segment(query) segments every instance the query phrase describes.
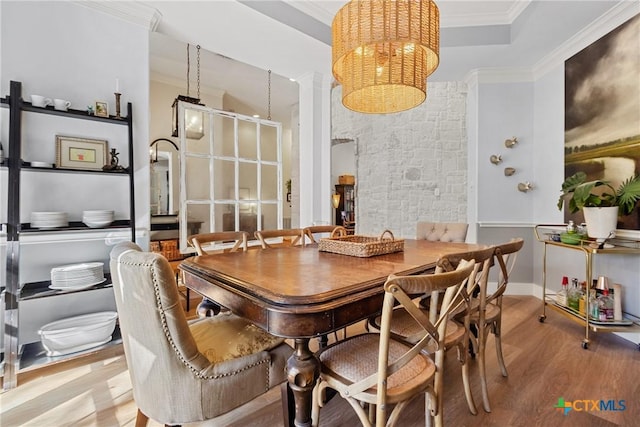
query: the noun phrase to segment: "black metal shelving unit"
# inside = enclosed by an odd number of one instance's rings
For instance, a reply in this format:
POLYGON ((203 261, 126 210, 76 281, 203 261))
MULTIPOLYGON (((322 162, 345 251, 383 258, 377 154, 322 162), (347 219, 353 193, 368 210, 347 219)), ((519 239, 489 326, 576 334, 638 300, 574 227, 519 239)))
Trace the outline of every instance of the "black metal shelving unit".
MULTIPOLYGON (((27 223, 20 223, 20 186, 22 173, 36 173, 95 174, 117 177, 129 177, 129 219, 115 221, 107 229, 131 229, 131 241, 135 241, 135 212, 133 130, 132 103, 127 104, 126 117, 101 117, 89 114, 85 111, 72 109, 65 111, 56 110, 52 107, 36 107, 22 99, 22 82, 10 81, 10 96, 0 99, 0 107, 9 109, 9 140, 5 158, 1 166, 8 169, 7 213, 6 234, 7 245, 6 264, 5 310, 4 314, 5 326, 3 364, 3 386, 5 390, 17 386, 17 373, 21 370, 54 363, 94 352, 90 351, 55 358, 42 356, 43 351, 36 349, 40 343, 33 343, 22 347, 18 341, 18 324, 19 302, 31 299, 83 292, 112 287, 109 276, 105 282, 83 290, 64 292, 49 289, 50 282, 46 281, 20 284, 20 235, 73 232, 92 233, 105 230, 90 228, 81 223, 71 222, 68 227, 49 230, 34 229, 27 223), (84 170, 35 167, 21 160, 22 146, 22 116, 24 112, 52 115, 68 119, 94 121, 127 127, 127 141, 129 166, 121 171, 84 170), (24 360, 20 361, 25 355, 30 355, 24 360)), ((112 343, 121 342, 117 328, 112 343)))

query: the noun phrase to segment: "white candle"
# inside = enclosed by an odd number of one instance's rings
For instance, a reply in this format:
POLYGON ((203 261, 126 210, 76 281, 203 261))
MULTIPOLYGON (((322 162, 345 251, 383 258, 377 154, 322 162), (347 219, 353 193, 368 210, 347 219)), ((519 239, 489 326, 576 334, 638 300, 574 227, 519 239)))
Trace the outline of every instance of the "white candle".
POLYGON ((116 78, 116 87, 115 91, 116 93, 120 93, 119 88, 119 80, 120 79, 116 78))

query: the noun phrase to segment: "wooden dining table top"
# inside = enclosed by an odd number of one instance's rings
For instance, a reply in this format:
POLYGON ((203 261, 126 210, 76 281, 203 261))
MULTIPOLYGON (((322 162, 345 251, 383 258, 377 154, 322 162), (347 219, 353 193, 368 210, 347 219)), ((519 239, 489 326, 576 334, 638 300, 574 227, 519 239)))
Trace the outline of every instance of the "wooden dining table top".
POLYGON ((380 310, 384 292, 382 286, 390 274, 411 275, 431 271, 439 257, 448 254, 479 249, 486 246, 476 244, 433 242, 422 240, 404 239, 404 251, 383 255, 362 258, 319 251, 317 245, 312 245, 197 256, 182 261, 180 268, 183 272, 186 286, 230 309, 235 313, 250 320, 275 335, 291 338, 314 337, 334 331, 375 314, 380 310))

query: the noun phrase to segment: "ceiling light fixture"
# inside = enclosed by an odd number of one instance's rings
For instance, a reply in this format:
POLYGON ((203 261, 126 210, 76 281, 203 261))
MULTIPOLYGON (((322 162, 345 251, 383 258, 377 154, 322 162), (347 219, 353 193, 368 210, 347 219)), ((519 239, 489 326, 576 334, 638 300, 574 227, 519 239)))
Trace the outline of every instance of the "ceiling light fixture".
POLYGON ((433 0, 352 0, 338 11, 332 23, 332 57, 333 75, 342 86, 342 101, 345 106, 354 111, 366 113, 390 113, 402 111, 418 106, 426 99, 426 79, 439 65, 439 9, 433 0))
MULTIPOLYGON (((173 116, 172 123, 172 137, 179 137, 178 107, 179 101, 197 105, 205 105, 200 102, 200 45, 196 45, 197 53, 197 98, 189 97, 190 87, 190 45, 187 43, 187 95, 178 95, 174 101, 172 107, 173 116)), ((185 111, 185 120, 186 138, 193 139, 201 139, 204 135, 204 112, 187 108, 185 111)))

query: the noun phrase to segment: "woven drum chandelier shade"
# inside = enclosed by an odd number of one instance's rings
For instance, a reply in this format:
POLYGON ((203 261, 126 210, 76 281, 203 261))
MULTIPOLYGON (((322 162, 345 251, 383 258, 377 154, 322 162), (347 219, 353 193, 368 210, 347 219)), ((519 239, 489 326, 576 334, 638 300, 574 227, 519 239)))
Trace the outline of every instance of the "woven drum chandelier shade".
POLYGON ((332 23, 332 60, 334 77, 342 86, 343 105, 351 110, 366 113, 390 113, 402 111, 418 106, 426 99, 426 78, 435 71, 439 63, 439 9, 432 0, 352 0, 338 11, 332 23))

